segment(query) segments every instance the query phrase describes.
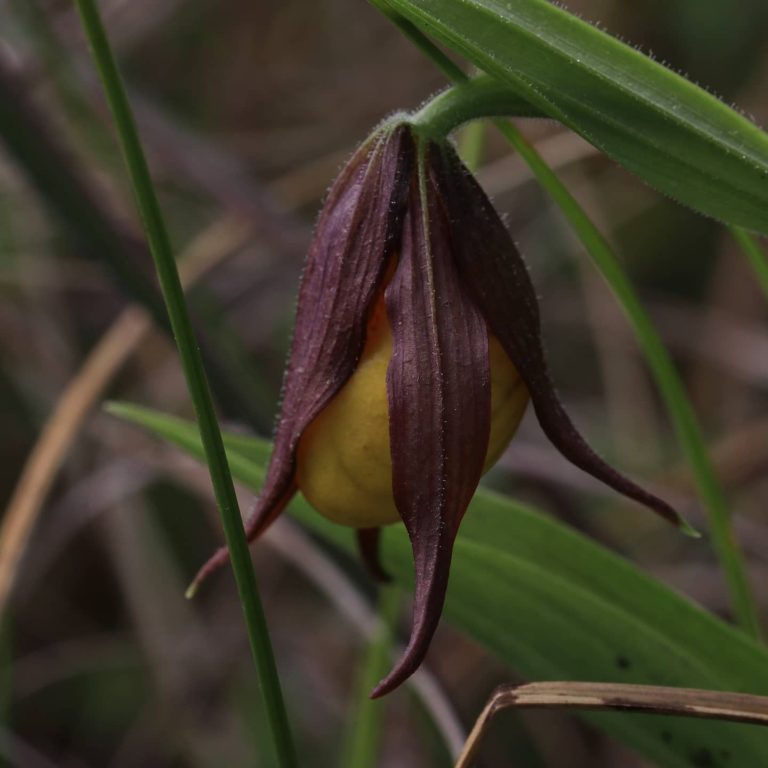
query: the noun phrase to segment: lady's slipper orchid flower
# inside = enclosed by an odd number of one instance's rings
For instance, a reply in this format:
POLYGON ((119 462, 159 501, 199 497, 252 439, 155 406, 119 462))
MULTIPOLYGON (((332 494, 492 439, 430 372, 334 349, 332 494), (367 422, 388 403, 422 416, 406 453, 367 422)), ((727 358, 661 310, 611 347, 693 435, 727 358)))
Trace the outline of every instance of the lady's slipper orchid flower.
MULTIPOLYGON (((322 209, 301 282, 294 335, 286 372, 282 404, 266 480, 246 527, 249 541, 255 539, 278 516, 298 489, 324 517, 357 528, 363 557, 374 574, 384 577, 376 552, 379 526, 403 520, 412 543, 416 576, 411 638, 403 657, 372 694, 377 697, 392 690, 413 673, 426 654, 444 603, 454 540, 461 520, 484 472, 497 460, 516 430, 530 396, 538 421, 555 447, 575 465, 676 524, 683 523, 672 508, 610 467, 587 446, 560 404, 548 374, 542 348, 538 303, 526 267, 492 204, 448 143, 426 139, 403 119, 385 124, 358 150, 335 182, 322 209)), ((197 581, 227 560, 227 550, 221 550, 202 568, 197 581)))

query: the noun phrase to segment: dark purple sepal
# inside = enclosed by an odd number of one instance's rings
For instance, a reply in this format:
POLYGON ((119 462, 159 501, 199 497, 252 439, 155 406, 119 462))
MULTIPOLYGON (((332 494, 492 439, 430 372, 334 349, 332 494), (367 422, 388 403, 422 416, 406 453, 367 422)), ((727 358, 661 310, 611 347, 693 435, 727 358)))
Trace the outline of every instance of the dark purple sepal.
POLYGON ((371 694, 375 698, 393 690, 415 671, 424 658, 440 617, 445 597, 453 547, 458 527, 481 477, 490 431, 491 398, 487 325, 462 287, 454 265, 453 244, 446 212, 430 178, 419 179, 421 172, 412 179, 404 224, 400 259, 394 276, 384 295, 393 337, 393 352, 387 376, 394 500, 409 534, 414 554, 415 582, 412 631, 407 648, 395 667, 371 694))
MULTIPOLYGON (((264 484, 246 523, 247 539, 252 542, 280 513, 295 492, 296 451, 304 430, 347 381, 357 366, 364 345, 367 319, 388 263, 398 247, 409 183, 414 161, 414 144, 409 130, 403 125, 384 127, 363 145, 345 167, 331 188, 318 220, 301 281, 292 343, 284 378, 281 406, 274 437, 274 445, 264 484)), ((228 560, 227 548, 221 548, 203 567, 192 586, 228 560)))
POLYGON ((359 552, 362 561, 372 578, 379 583, 387 583, 391 582, 391 577, 381 564, 380 555, 380 540, 381 528, 375 527, 373 528, 362 528, 356 529, 356 534, 359 552))
POLYGON ((592 450, 576 429, 557 396, 549 376, 542 345, 538 301, 526 267, 506 228, 479 184, 461 162, 453 149, 446 144, 441 146, 432 145, 429 164, 447 202, 455 240, 456 263, 463 282, 485 318, 491 331, 499 340, 527 386, 536 415, 545 433, 556 448, 572 463, 622 494, 646 506, 677 526, 686 529, 687 524, 670 505, 637 485, 607 464, 592 450))

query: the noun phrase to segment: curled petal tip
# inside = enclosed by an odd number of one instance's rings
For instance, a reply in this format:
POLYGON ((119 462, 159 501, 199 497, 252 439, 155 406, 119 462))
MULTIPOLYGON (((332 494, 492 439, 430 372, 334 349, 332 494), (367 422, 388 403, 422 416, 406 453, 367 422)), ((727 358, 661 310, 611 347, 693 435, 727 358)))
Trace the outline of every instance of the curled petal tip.
POLYGON ((385 678, 373 689, 369 696, 370 699, 373 700, 380 698, 390 692, 396 686, 388 686, 388 678, 385 678))
POLYGON ((188 599, 194 598, 197 593, 202 582, 206 580, 208 576, 225 564, 229 558, 229 550, 225 547, 220 547, 198 571, 185 593, 185 597, 188 599))
POLYGON ((657 496, 641 488, 614 471, 615 475, 623 482, 620 487, 612 486, 621 492, 650 509, 676 527, 684 534, 693 538, 701 538, 701 534, 672 506, 657 496))
POLYGON ((376 686, 370 694, 370 699, 377 699, 393 691, 410 677, 420 665, 427 650, 430 637, 425 644, 417 643, 411 643, 395 666, 376 686))
POLYGON ((694 539, 702 539, 702 533, 696 529, 693 525, 680 515, 678 515, 678 529, 685 535, 694 539))
POLYGON ((417 582, 413 613, 414 619, 410 638, 407 647, 393 668, 378 684, 371 693, 370 698, 375 699, 393 691, 408 679, 421 665, 428 651, 439 620, 446 591, 449 566, 448 561, 443 561, 435 574, 426 582, 419 582, 417 564, 417 582))

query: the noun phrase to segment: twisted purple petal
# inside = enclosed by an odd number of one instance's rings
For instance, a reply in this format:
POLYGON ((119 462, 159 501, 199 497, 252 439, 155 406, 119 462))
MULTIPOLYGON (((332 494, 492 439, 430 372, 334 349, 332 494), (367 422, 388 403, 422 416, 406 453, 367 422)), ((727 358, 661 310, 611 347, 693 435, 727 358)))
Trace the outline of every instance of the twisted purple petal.
POLYGON ((640 487, 603 461, 589 446, 576 429, 558 398, 548 372, 542 345, 538 302, 526 267, 504 225, 484 192, 450 147, 446 145, 442 147, 433 146, 430 159, 448 205, 456 246, 456 263, 464 284, 484 316, 492 333, 497 337, 525 382, 538 419, 544 431, 553 444, 569 461, 622 494, 648 507, 678 527, 685 528, 687 524, 669 504, 640 487))
POLYGON ((394 499, 412 542, 415 571, 413 624, 407 650, 389 675, 379 683, 371 696, 379 697, 401 684, 421 664, 438 623, 445 597, 454 540, 462 518, 481 476, 490 433, 491 398, 487 326, 463 288, 456 273, 450 227, 433 179, 421 177, 411 181, 399 266, 384 295, 393 335, 393 353, 387 375, 394 499))
MULTIPOLYGON (((331 189, 320 215, 309 251, 298 297, 296 323, 284 380, 281 407, 274 438, 274 445, 264 485, 246 522, 247 539, 251 542, 274 521, 296 491, 294 481, 297 446, 304 430, 347 381, 357 366, 365 341, 366 321, 388 262, 398 247, 403 213, 413 159, 413 142, 407 128, 400 126, 384 129, 360 149, 343 170, 331 189)), ((227 548, 221 548, 202 568, 193 582, 193 587, 228 559, 227 548)))

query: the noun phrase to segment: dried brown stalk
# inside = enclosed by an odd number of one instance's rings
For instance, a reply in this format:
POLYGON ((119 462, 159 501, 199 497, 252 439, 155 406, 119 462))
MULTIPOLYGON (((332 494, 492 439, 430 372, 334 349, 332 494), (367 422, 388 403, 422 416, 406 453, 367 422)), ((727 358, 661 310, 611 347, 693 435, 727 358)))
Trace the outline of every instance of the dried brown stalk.
POLYGON ((498 711, 508 708, 565 708, 585 710, 616 710, 734 721, 768 726, 768 697, 747 694, 696 689, 640 685, 582 682, 538 682, 521 685, 505 685, 496 689, 478 718, 454 768, 469 768, 493 717, 498 711))

